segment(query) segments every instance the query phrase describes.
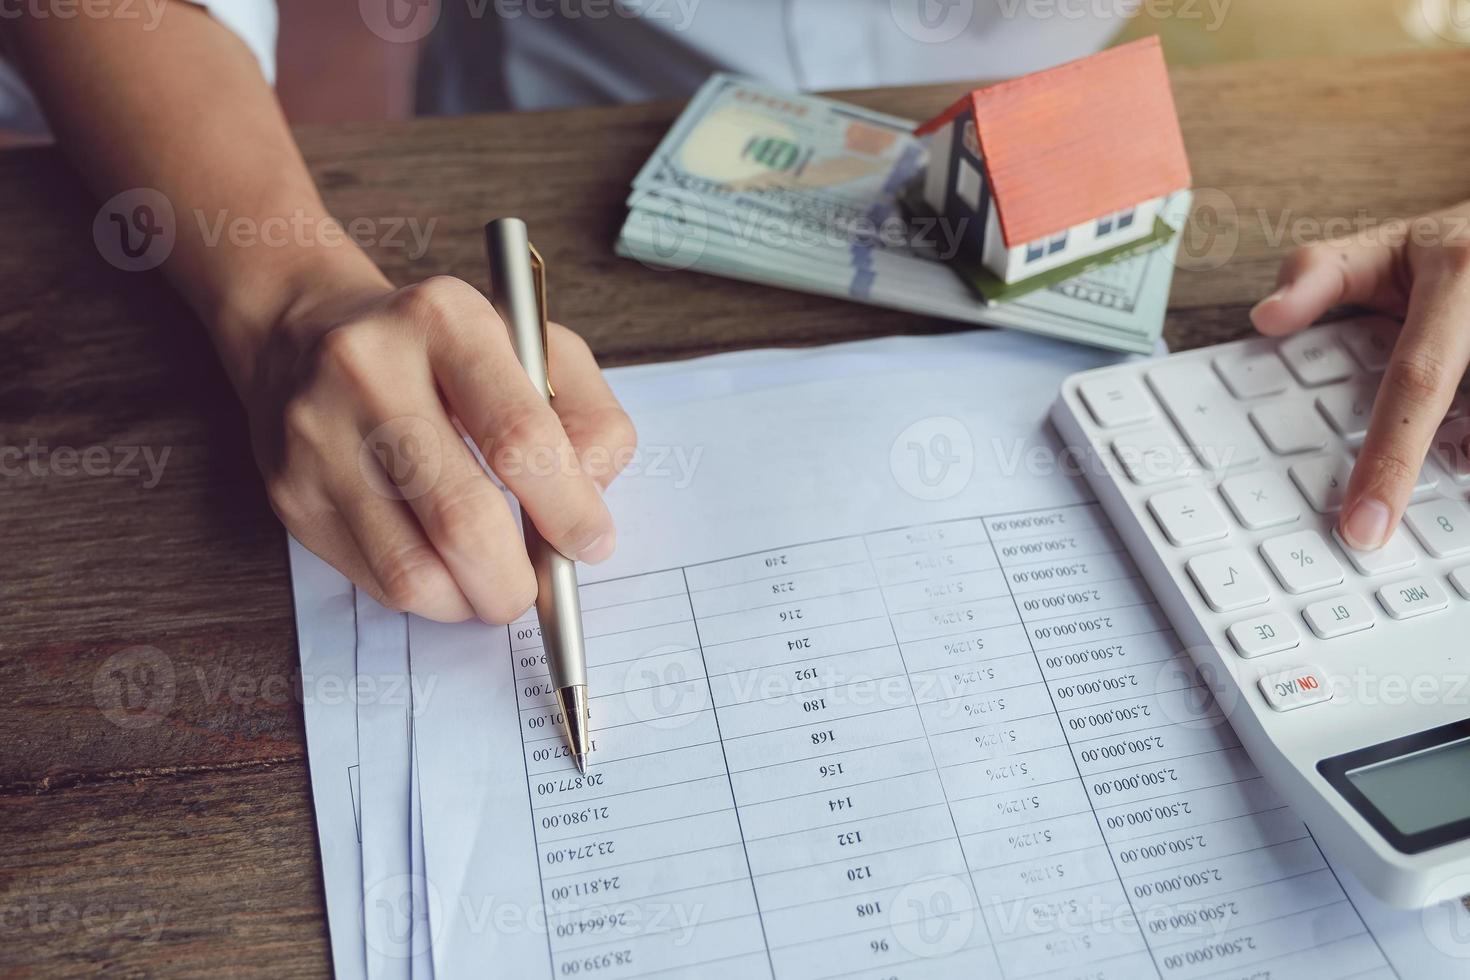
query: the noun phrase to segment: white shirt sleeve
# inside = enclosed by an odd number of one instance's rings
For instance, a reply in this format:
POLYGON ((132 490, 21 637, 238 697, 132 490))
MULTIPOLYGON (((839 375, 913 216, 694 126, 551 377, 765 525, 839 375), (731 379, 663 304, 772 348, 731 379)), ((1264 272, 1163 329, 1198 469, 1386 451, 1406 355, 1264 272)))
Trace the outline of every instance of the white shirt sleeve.
MULTIPOLYGON (((203 8, 240 38, 254 55, 267 81, 274 85, 276 70, 277 11, 274 0, 187 0, 203 8)), ((8 61, 0 60, 0 129, 31 135, 44 135, 48 130, 43 114, 21 76, 8 61)), ((147 2, 131 5, 132 13, 146 23, 156 19, 162 6, 147 2)))
POLYGON ((267 81, 274 85, 276 74, 277 9, 274 0, 188 0, 207 10, 225 26, 232 30, 249 48, 255 56, 267 81))

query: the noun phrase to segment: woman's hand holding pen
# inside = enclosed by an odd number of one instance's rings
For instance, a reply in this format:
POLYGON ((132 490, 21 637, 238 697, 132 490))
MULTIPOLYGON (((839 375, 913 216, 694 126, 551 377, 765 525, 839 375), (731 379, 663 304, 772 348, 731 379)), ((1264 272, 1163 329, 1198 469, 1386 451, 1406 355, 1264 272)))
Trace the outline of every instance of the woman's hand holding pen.
POLYGON ((534 602, 537 585, 511 508, 457 432, 456 419, 550 543, 568 557, 595 564, 612 555, 616 530, 601 495, 633 451, 635 432, 580 337, 553 323, 548 338, 555 401, 550 407, 535 391, 516 357, 505 326, 487 300, 467 282, 439 276, 398 290, 384 284, 297 303, 247 354, 248 370, 233 370, 249 415, 255 452, 275 510, 296 538, 386 605, 437 620, 511 621, 534 602))

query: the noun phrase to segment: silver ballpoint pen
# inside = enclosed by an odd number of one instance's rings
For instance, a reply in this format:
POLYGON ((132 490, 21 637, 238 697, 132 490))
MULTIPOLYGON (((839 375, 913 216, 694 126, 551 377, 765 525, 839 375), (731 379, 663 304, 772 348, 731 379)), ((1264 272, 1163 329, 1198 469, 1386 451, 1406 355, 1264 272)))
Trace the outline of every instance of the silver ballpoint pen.
MULTIPOLYGON (((527 551, 537 577, 538 591, 536 603, 545 654, 568 746, 579 772, 585 773, 590 744, 585 649, 575 562, 551 547, 523 510, 523 528, 527 551)), ((516 218, 500 218, 485 225, 491 303, 509 329, 514 349, 534 387, 548 402, 554 396, 548 373, 546 294, 544 262, 529 242, 525 222, 516 218)))

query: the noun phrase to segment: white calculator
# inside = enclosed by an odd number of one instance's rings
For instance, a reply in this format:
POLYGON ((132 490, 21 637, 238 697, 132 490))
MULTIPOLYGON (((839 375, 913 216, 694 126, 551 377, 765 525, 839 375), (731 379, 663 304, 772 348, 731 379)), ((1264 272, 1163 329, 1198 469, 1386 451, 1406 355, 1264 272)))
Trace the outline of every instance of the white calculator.
POLYGON ((1463 392, 1440 431, 1402 526, 1384 548, 1368 554, 1349 550, 1333 531, 1355 452, 1361 443, 1398 325, 1376 317, 1320 326, 1283 340, 1260 338, 1079 373, 1065 380, 1052 413, 1064 443, 1077 452, 1089 482, 1252 758, 1333 859, 1349 866, 1370 891, 1395 906, 1416 907, 1470 892, 1470 489, 1470 468, 1460 450, 1470 429, 1463 392))

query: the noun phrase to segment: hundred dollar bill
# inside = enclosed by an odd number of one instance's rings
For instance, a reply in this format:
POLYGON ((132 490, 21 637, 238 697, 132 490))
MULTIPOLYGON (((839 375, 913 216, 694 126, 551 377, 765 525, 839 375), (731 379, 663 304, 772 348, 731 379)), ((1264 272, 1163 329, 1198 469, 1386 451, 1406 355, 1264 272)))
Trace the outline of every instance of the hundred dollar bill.
MULTIPOLYGON (((619 238, 619 253, 659 267, 703 271, 980 324, 1027 329, 1115 349, 1142 352, 1152 350, 1166 309, 1176 243, 1087 273, 1004 304, 987 306, 928 249, 920 233, 907 245, 890 236, 884 245, 857 245, 813 227, 732 220, 728 215, 706 213, 685 195, 679 199, 645 200, 629 214, 619 238)), ((1167 218, 1181 222, 1189 209, 1188 193, 1168 202, 1167 218)))
MULTIPOLYGON (((1162 328, 1178 235, 1164 248, 1117 262, 1001 304, 989 305, 944 264, 958 250, 958 230, 939 217, 909 214, 901 204, 903 189, 921 173, 927 157, 923 145, 911 136, 913 123, 818 97, 787 93, 743 79, 717 74, 702 87, 635 180, 616 251, 649 265, 694 270, 973 323, 1024 329, 1118 350, 1152 352, 1162 328)), ((1187 217, 1190 198, 1186 191, 1170 201, 1163 217, 1177 229, 1187 217)))
POLYGON ((754 209, 770 214, 785 214, 841 228, 867 219, 875 208, 894 208, 898 192, 923 169, 927 156, 924 144, 912 136, 913 122, 815 96, 792 94, 739 77, 715 74, 700 89, 633 181, 634 194, 672 188, 700 195, 711 209, 754 209))
MULTIPOLYGON (((977 307, 958 278, 936 264, 933 277, 926 284, 914 283, 898 285, 878 274, 860 301, 926 315, 931 315, 974 324, 1016 328, 1127 352, 1146 353, 1153 351, 1154 341, 1148 335, 1103 330, 1084 319, 1064 316, 1050 310, 1011 304, 1001 307, 977 307)), ((759 266, 748 261, 748 256, 711 244, 692 263, 680 262, 678 268, 842 298, 851 298, 846 277, 802 261, 759 266)), ((634 233, 626 235, 618 242, 619 254, 656 266, 665 265, 670 253, 665 246, 634 233)))

